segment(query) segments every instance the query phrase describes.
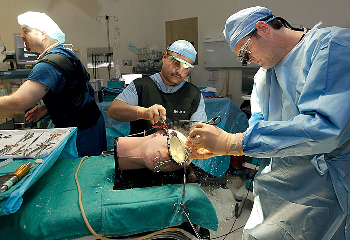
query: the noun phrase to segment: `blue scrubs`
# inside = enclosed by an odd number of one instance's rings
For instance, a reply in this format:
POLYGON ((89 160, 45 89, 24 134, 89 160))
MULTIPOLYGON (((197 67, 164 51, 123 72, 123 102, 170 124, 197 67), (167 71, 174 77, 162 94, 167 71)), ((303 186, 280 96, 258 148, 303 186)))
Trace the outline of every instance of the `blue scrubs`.
MULTIPOLYGON (((134 106, 138 105, 138 95, 135 86, 132 81, 116 98, 117 99, 125 102, 134 106)), ((184 85, 185 81, 183 81, 176 85, 171 88, 169 92, 168 88, 170 87, 165 85, 159 73, 157 73, 150 76, 150 77, 161 91, 165 93, 174 93, 180 89, 184 85)), ((190 120, 192 121, 207 122, 207 117, 203 95, 201 95, 200 101, 197 109, 195 113, 191 116, 190 120)), ((201 168, 208 169, 212 165, 213 160, 203 162, 203 160, 195 159, 191 162, 195 165, 201 168)), ((181 105, 181 99, 179 103, 181 105)))
MULTIPOLYGON (((134 106, 138 105, 138 95, 135 86, 133 82, 130 83, 123 91, 123 92, 119 94, 116 98, 117 99, 125 102, 129 104, 134 106)), ((201 98, 197 109, 195 113, 191 116, 190 120, 193 121, 197 121, 206 122, 207 120, 207 116, 205 110, 205 105, 203 96, 201 94, 201 98)), ((150 77, 155 83, 160 90, 165 93, 168 93, 168 91, 159 73, 157 73, 150 76, 150 77)), ((182 82, 172 87, 169 93, 174 93, 175 92, 179 90, 183 85, 186 81, 182 81, 182 82)))
POLYGON ((305 36, 288 54, 281 62, 274 67, 266 70, 261 68, 255 76, 252 100, 253 118, 250 122, 250 126, 243 136, 243 151, 248 156, 260 158, 264 158, 254 181, 254 204, 252 212, 244 230, 243 239, 350 239, 349 225, 350 151, 350 30, 336 27, 322 28, 315 26, 305 36))
MULTIPOLYGON (((105 150, 107 145, 106 140, 106 135, 105 124, 104 119, 102 114, 101 114, 96 124, 91 127, 77 132, 77 148, 79 157, 88 156, 99 155, 105 150)), ((51 89, 54 93, 60 93, 65 85, 66 79, 64 75, 60 70, 49 63, 44 62, 40 62, 34 66, 33 70, 29 73, 28 79, 38 82, 45 85, 51 89)), ((58 53, 68 57, 72 57, 77 58, 75 54, 71 51, 66 49, 61 45, 58 45, 47 52, 50 53, 58 53)), ((83 106, 87 103, 94 101, 94 91, 90 83, 88 82, 86 83, 88 91, 86 91, 83 106)))

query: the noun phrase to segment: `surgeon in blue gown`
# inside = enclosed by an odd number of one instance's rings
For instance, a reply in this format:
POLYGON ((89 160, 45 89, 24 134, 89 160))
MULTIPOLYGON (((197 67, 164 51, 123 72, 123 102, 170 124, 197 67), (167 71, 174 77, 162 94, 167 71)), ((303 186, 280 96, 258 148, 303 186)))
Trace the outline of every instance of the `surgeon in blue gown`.
POLYGON ((254 180, 254 206, 243 233, 243 239, 285 240, 290 239, 332 239, 337 240, 350 239, 349 224, 350 156, 350 30, 338 27, 320 28, 320 23, 310 29, 295 29, 282 18, 274 16, 269 9, 262 7, 252 7, 235 13, 227 19, 224 32, 227 41, 230 47, 243 63, 255 62, 261 66, 254 78, 254 86, 251 102, 253 112, 249 128, 243 133, 231 134, 208 124, 197 124, 196 128, 190 133, 189 138, 192 143, 192 152, 202 158, 220 155, 244 155, 252 157, 263 158, 259 171, 254 180))

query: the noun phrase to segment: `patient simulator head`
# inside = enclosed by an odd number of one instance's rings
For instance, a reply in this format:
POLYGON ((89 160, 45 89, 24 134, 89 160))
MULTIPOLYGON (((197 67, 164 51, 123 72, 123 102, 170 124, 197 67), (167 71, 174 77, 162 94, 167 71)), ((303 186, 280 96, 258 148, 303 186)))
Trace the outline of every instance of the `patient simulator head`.
POLYGON ((116 145, 116 153, 120 170, 126 170, 146 168, 156 172, 160 171, 165 172, 178 170, 189 164, 188 153, 184 145, 186 141, 186 137, 180 132, 172 130, 169 130, 169 136, 166 135, 164 130, 160 130, 155 133, 144 137, 118 137, 116 145))

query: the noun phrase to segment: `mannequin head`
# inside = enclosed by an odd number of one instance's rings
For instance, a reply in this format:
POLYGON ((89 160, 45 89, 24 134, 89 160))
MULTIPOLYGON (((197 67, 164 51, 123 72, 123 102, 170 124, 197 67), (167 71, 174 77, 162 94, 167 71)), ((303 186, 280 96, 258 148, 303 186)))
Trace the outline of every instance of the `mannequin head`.
POLYGON ((160 130, 153 134, 143 137, 119 137, 118 140, 116 153, 120 170, 126 170, 147 168, 153 171, 164 171, 162 172, 174 171, 182 168, 191 162, 187 159, 188 155, 184 145, 186 138, 181 132, 169 129, 170 136, 166 135, 164 130, 160 130))

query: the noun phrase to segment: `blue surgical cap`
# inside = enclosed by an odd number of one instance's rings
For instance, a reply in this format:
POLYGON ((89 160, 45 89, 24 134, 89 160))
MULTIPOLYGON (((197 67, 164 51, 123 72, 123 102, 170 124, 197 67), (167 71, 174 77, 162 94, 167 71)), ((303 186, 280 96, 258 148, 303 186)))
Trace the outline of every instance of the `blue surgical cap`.
POLYGON ((65 35, 59 27, 49 16, 44 13, 37 12, 33 12, 29 11, 18 16, 18 23, 21 25, 25 25, 31 28, 33 28, 41 31, 45 31, 47 35, 54 39, 55 39, 61 43, 65 43, 65 35))
POLYGON ((225 28, 223 32, 228 43, 232 51, 238 41, 239 41, 250 33, 256 29, 256 23, 260 20, 265 18, 271 15, 271 17, 263 21, 268 22, 276 18, 272 15, 272 11, 264 7, 257 6, 245 9, 244 9, 230 16, 226 21, 225 28))
POLYGON ((194 62, 196 59, 196 55, 197 53, 195 49, 191 43, 185 40, 178 40, 173 43, 167 48, 168 50, 179 54, 183 56, 188 58, 194 62))

